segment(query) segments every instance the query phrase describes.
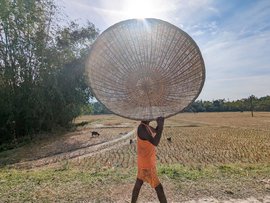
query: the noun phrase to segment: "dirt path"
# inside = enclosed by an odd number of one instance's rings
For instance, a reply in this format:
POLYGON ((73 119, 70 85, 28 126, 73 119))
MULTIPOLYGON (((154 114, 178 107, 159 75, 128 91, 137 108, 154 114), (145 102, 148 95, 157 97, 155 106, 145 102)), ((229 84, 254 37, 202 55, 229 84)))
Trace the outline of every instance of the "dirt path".
POLYGON ((246 199, 234 199, 224 200, 220 200, 213 198, 205 198, 194 200, 186 201, 183 203, 204 203, 208 202, 215 203, 270 203, 270 196, 266 196, 261 198, 250 197, 246 199))
MULTIPOLYGON (((270 203, 270 196, 268 195, 254 197, 256 196, 248 195, 245 199, 244 197, 240 198, 223 196, 217 197, 210 196, 206 196, 202 195, 198 197, 191 196, 189 197, 182 194, 174 186, 170 181, 163 180, 163 184, 166 196, 169 203, 209 203, 270 203)), ((135 183, 127 183, 129 184, 114 185, 114 187, 108 187, 103 189, 108 192, 103 195, 97 202, 109 202, 126 203, 130 202, 131 194, 134 184, 135 183)), ((141 189, 141 191, 138 199, 138 203, 158 203, 158 199, 155 190, 148 185, 144 184, 141 189)), ((92 199, 88 202, 95 202, 92 199)))

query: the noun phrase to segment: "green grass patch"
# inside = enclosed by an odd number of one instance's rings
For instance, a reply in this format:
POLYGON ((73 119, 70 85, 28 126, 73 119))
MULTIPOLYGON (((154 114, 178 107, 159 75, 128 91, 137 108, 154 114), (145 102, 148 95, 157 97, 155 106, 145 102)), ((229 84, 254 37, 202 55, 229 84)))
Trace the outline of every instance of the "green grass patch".
POLYGON ((118 169, 99 169, 95 168, 87 170, 81 170, 74 168, 70 168, 65 162, 62 167, 53 169, 31 170, 5 169, 0 169, 0 202, 9 202, 40 201, 44 202, 59 201, 70 201, 82 198, 86 198, 86 199, 101 188, 107 185, 123 183, 130 180, 135 180, 134 174, 134 170, 118 169))
MULTIPOLYGON (((82 168, 76 167, 68 162, 63 162, 60 167, 35 170, 28 170, 10 169, 6 168, 0 169, 0 202, 69 202, 101 197, 105 193, 108 188, 112 188, 118 185, 133 184, 136 178, 136 168, 128 168, 126 169, 118 167, 114 168, 108 168, 92 167, 82 168)), ((270 173, 270 165, 227 165, 198 167, 190 167, 179 164, 167 165, 163 164, 158 166, 158 174, 161 179, 165 178, 176 183, 176 185, 183 187, 183 183, 194 182, 215 182, 215 184, 223 183, 225 179, 232 181, 241 182, 241 180, 251 179, 263 177, 268 177, 270 173)))
POLYGON ((247 177, 247 176, 251 177, 262 176, 270 174, 270 165, 266 164, 265 165, 261 164, 260 165, 252 164, 231 164, 214 166, 212 165, 208 165, 203 167, 199 166, 192 167, 188 166, 184 166, 180 164, 174 164, 170 165, 160 165, 158 168, 158 172, 160 175, 164 175, 173 180, 177 180, 181 181, 190 180, 195 181, 201 179, 212 179, 227 178, 231 178, 235 177, 236 178, 247 177))
POLYGON ((178 180, 197 180, 197 179, 205 177, 210 176, 211 172, 207 169, 203 169, 187 167, 184 166, 179 164, 174 164, 172 165, 162 165, 158 167, 158 173, 161 175, 165 175, 171 179, 178 180))

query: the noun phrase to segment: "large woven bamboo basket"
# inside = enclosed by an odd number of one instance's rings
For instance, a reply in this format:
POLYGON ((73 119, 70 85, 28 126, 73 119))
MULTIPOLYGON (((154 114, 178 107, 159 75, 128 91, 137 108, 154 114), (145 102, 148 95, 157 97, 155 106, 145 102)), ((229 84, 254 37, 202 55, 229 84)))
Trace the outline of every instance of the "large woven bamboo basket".
POLYGON ((146 19, 142 20, 132 19, 120 22, 110 27, 101 34, 94 43, 89 55, 86 65, 89 80, 89 84, 95 97, 109 109, 114 113, 123 117, 136 120, 153 120, 160 116, 169 117, 180 112, 189 105, 197 98, 201 91, 205 80, 205 70, 203 58, 198 47, 192 38, 186 33, 177 27, 167 22, 156 19, 146 19))

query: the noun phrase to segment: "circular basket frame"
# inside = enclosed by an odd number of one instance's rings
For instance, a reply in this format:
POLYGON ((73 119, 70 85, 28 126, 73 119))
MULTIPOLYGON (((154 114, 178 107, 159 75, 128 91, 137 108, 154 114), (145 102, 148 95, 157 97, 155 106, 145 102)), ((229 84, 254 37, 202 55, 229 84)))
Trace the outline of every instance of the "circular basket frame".
MULTIPOLYGON (((199 95, 202 90, 205 80, 205 67, 203 59, 199 48, 193 39, 185 32, 179 28, 165 21, 159 19, 149 18, 144 19, 144 23, 149 23, 160 24, 165 27, 169 30, 173 30, 175 35, 179 34, 178 40, 183 38, 185 43, 189 43, 189 45, 195 53, 195 55, 198 65, 199 69, 194 69, 199 76, 199 84, 197 81, 196 93, 192 95, 192 99, 189 99, 183 107, 177 107, 168 113, 152 113, 153 108, 152 106, 148 106, 151 110, 142 115, 138 114, 131 115, 121 111, 122 106, 118 105, 116 107, 110 104, 117 101, 118 97, 114 98, 114 101, 110 103, 110 97, 107 101, 107 95, 103 92, 106 96, 105 97, 101 94, 102 90, 97 88, 101 86, 108 89, 105 91, 112 92, 116 91, 112 86, 108 87, 109 80, 103 72, 103 77, 99 75, 94 71, 98 68, 102 68, 107 69, 108 75, 112 74, 113 75, 109 66, 112 65, 112 67, 117 68, 115 64, 125 67, 120 62, 126 57, 118 55, 114 59, 111 54, 115 54, 107 50, 107 48, 111 42, 110 39, 112 39, 113 33, 115 34, 118 28, 124 29, 126 25, 129 30, 130 24, 138 24, 142 23, 142 20, 133 19, 122 21, 113 25, 103 32, 97 39, 94 43, 90 51, 88 59, 86 63, 87 71, 89 80, 89 85, 94 97, 108 109, 115 114, 120 116, 126 118, 134 120, 155 120, 157 117, 162 116, 166 118, 170 117, 184 111, 188 107, 192 104, 199 95), (102 60, 107 57, 103 57, 106 56, 111 60, 103 65, 102 60), (150 116, 144 116, 150 114, 150 116)), ((156 85, 159 83, 154 83, 155 79, 161 79, 165 77, 163 73, 158 72, 160 69, 156 68, 157 76, 153 76, 149 74, 152 78, 148 77, 148 79, 145 83, 145 80, 140 81, 141 77, 142 76, 140 72, 136 75, 138 71, 138 67, 142 67, 144 68, 148 65, 147 62, 152 53, 151 53, 146 57, 145 55, 146 60, 137 60, 134 52, 133 55, 128 57, 133 57, 131 61, 135 61, 142 64, 136 65, 132 64, 130 69, 122 72, 128 71, 129 75, 132 75, 129 80, 136 80, 130 84, 126 83, 125 89, 134 89, 134 85, 139 88, 146 88, 147 94, 152 91, 151 97, 148 102, 149 102, 151 98, 156 98, 161 99, 160 103, 162 103, 162 98, 155 95, 156 90, 160 91, 164 90, 165 86, 163 85, 156 85), (135 69, 134 73, 130 73, 133 67, 135 69)), ((134 30, 136 34, 142 36, 142 37, 135 36, 132 43, 135 44, 136 41, 134 39, 137 39, 139 49, 132 49, 140 53, 140 47, 143 54, 147 54, 142 44, 141 48, 139 43, 150 43, 144 39, 144 32, 140 31, 134 30)), ((141 92, 137 90, 137 92, 133 93, 132 97, 133 107, 136 102, 136 96, 141 92)), ((122 46, 128 46, 125 44, 127 39, 123 39, 124 43, 122 43, 122 46)), ((174 61, 175 63, 181 61, 178 59, 174 61)), ((146 105, 147 101, 141 104, 139 105, 146 105)), ((169 51, 165 50, 168 52, 162 55, 168 56, 167 55, 169 51)), ((127 108, 130 103, 123 107, 127 108)), ((190 51, 187 55, 192 55, 190 51)), ((179 43, 176 39, 175 44, 179 43)), ((159 33, 155 36, 161 36, 159 33)), ((111 46, 116 46, 116 44, 112 44, 111 46)), ((127 57, 129 51, 127 48, 127 57)), ((159 40, 163 40, 164 36, 159 40)), ((119 42, 119 38, 115 41, 119 42)), ((159 43, 158 39, 155 43, 159 43)), ((152 52, 152 44, 150 46, 152 52)), ((172 56, 168 55, 169 59, 172 56)), ((138 103, 142 102, 140 99, 138 103)), ((148 51, 150 49, 148 45, 148 51)), ((151 59, 150 62, 154 62, 151 59)), ((191 61, 187 61, 188 64, 191 61)), ((175 77, 172 74, 171 77, 175 77)), ((136 112, 136 109, 132 110, 136 112)), ((152 43, 152 37, 151 38, 151 43, 152 43)), ((122 53, 125 54, 123 51, 122 49, 122 53)), ((143 108, 148 108, 146 107, 140 107, 143 108)), ((131 33, 130 36, 133 37, 131 33)), ((174 58, 178 55, 176 54, 174 58)), ((142 93, 142 95, 146 95, 142 93)))

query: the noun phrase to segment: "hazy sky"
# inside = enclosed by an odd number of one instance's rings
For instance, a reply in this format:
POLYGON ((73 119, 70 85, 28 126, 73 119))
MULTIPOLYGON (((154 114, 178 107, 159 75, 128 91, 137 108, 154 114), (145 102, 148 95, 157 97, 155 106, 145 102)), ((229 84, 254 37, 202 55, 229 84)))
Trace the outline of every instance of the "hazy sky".
POLYGON ((158 18, 169 22, 179 27, 189 34, 196 42, 200 48, 205 62, 206 70, 206 79, 205 84, 199 98, 204 100, 223 99, 223 98, 232 100, 244 98, 252 94, 258 97, 263 96, 270 95, 270 0, 163 0, 61 0, 57 3, 64 7, 64 11, 71 19, 83 24, 88 20, 96 25, 97 28, 102 32, 110 26, 122 20, 141 17, 149 17, 158 18))

